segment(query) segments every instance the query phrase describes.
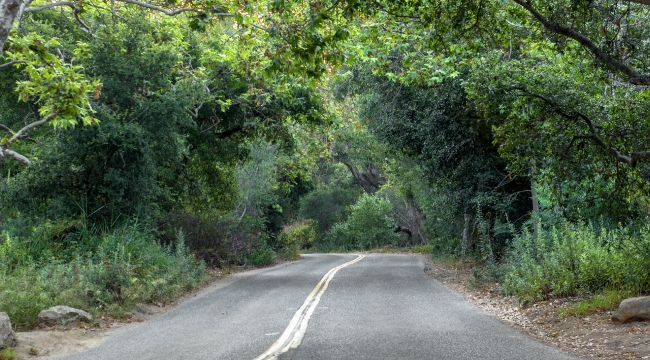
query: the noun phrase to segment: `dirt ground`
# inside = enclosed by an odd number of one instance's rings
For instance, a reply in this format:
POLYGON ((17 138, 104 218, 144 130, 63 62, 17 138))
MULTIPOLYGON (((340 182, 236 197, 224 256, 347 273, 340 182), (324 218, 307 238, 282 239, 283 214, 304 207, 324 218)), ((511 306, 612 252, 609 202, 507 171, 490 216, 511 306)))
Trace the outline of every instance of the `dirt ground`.
POLYGON ((600 312, 583 318, 575 317, 562 318, 558 314, 558 309, 577 299, 557 299, 536 304, 523 308, 519 307, 515 299, 497 295, 491 287, 477 289, 471 285, 471 269, 459 269, 435 263, 428 263, 426 272, 473 303, 512 327, 542 342, 553 345, 585 358, 602 359, 650 359, 650 322, 634 322, 626 324, 615 324, 610 321, 611 312, 600 312))

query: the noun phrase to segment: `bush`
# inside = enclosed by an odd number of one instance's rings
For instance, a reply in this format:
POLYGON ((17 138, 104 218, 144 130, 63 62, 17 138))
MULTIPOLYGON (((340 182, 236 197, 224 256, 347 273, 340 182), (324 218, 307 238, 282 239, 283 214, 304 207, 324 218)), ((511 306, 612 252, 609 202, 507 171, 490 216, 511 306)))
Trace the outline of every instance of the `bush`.
POLYGON ((326 250, 340 250, 344 251, 355 250, 366 250, 381 247, 388 245, 394 246, 400 236, 393 231, 394 227, 392 216, 392 208, 388 199, 365 194, 350 209, 350 214, 347 221, 335 224, 326 236, 324 244, 320 245, 326 250))
POLYGON ((342 186, 336 187, 322 189, 317 189, 303 197, 300 201, 300 207, 299 214, 302 219, 312 219, 315 221, 314 226, 319 239, 323 238, 328 231, 338 222, 343 221, 347 218, 350 210, 350 206, 354 204, 359 194, 359 189, 342 186))
POLYGON ((244 217, 241 222, 236 216, 225 215, 207 219, 188 212, 183 213, 169 213, 160 228, 164 234, 163 239, 166 244, 172 242, 178 231, 183 231, 185 243, 195 256, 204 261, 208 266, 221 268, 233 265, 242 265, 250 262, 247 258, 251 251, 263 242, 267 242, 267 237, 264 231, 264 218, 258 218, 244 217))
POLYGON ((600 229, 593 225, 564 223, 550 229, 540 229, 538 237, 526 231, 516 237, 504 268, 503 291, 525 300, 545 299, 552 296, 568 296, 595 293, 610 289, 627 290, 636 293, 650 292, 650 226, 646 226, 634 234, 621 227, 612 230, 600 229))
POLYGON ((267 242, 262 242, 252 251, 247 255, 247 259, 250 264, 254 266, 265 266, 273 264, 275 260, 275 252, 265 243, 267 242))
POLYGON ((295 260, 299 258, 301 248, 310 247, 316 237, 315 224, 314 220, 308 220, 285 227, 278 237, 277 244, 280 257, 286 260, 295 260))
POLYGON ((88 231, 78 238, 80 249, 85 244, 98 244, 95 252, 81 253, 71 259, 62 258, 53 251, 36 257, 29 253, 29 240, 6 238, 0 246, 0 311, 6 312, 19 329, 34 327, 39 312, 51 306, 63 304, 84 309, 92 313, 107 312, 116 316, 122 316, 138 303, 155 302, 172 302, 187 291, 197 287, 207 280, 203 264, 198 262, 189 253, 182 236, 167 246, 160 245, 152 234, 144 230, 140 224, 133 222, 109 231, 88 231))

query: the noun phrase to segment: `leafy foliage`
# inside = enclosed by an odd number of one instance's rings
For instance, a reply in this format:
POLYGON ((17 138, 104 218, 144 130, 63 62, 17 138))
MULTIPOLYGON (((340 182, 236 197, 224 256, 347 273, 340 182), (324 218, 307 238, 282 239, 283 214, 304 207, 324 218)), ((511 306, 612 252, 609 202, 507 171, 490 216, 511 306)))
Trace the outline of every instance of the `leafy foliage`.
POLYGON ((386 198, 365 194, 363 194, 355 204, 350 207, 350 214, 346 221, 335 224, 328 233, 322 246, 326 249, 347 251, 352 250, 366 250, 376 248, 387 245, 395 245, 398 235, 392 230, 394 229, 390 202, 386 198))
POLYGON ((619 228, 611 230, 583 224, 573 224, 566 222, 559 227, 546 230, 538 229, 539 239, 527 231, 517 237, 513 244, 513 249, 508 258, 503 281, 503 289, 506 293, 530 300, 544 299, 551 296, 570 296, 580 294, 592 293, 603 290, 626 290, 638 293, 646 291, 650 286, 647 258, 650 254, 650 244, 648 236, 648 228, 644 227, 636 233, 632 233, 629 229, 619 228))
POLYGON ((297 260, 300 256, 300 250, 303 248, 310 248, 316 238, 316 233, 313 220, 308 220, 285 227, 278 237, 277 244, 280 250, 280 256, 286 260, 297 260))
POLYGON ((60 252, 50 243, 48 248, 35 246, 28 241, 11 237, 5 233, 0 248, 0 306, 20 329, 35 326, 39 311, 63 303, 85 309, 93 313, 106 311, 116 316, 121 316, 137 303, 150 302, 171 302, 188 290, 198 287, 206 280, 204 270, 188 252, 181 237, 177 239, 174 245, 162 246, 140 224, 135 223, 107 231, 93 228, 83 229, 76 233, 76 248, 60 252), (83 251, 93 249, 92 253, 83 251), (70 254, 69 258, 61 255, 70 254))

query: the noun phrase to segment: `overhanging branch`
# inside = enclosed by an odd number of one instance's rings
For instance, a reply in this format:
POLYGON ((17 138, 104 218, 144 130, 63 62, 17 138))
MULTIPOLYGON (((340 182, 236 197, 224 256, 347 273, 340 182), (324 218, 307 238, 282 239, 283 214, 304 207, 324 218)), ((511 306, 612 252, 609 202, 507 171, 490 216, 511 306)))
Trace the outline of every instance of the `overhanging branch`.
POLYGON ((0 64, 0 69, 6 67, 16 64, 22 63, 26 63, 28 61, 24 60, 14 60, 3 64, 0 64))
POLYGON ((27 137, 27 133, 36 127, 40 126, 49 122, 53 120, 53 119, 59 114, 55 112, 44 118, 40 120, 31 123, 25 126, 13 135, 9 141, 11 143, 12 143, 21 139, 27 137))
POLYGON ((32 163, 31 162, 28 158, 21 154, 17 152, 10 149, 0 148, 0 153, 2 153, 2 156, 10 157, 21 162, 26 165, 30 165, 32 163))
MULTIPOLYGON (((514 0, 514 2, 520 5, 533 15, 546 29, 557 34, 568 37, 575 40, 592 52, 596 59, 605 65, 628 76, 628 83, 635 85, 650 85, 650 75, 644 74, 640 74, 635 70, 626 64, 610 56, 586 36, 570 28, 565 27, 553 22, 546 18, 534 8, 530 1, 526 0, 514 0)), ((634 2, 643 4, 650 5, 650 0, 629 0, 634 2)))
POLYGON ((590 140, 595 144, 610 153, 617 161, 625 163, 635 168, 639 160, 646 159, 650 159, 650 151, 638 151, 630 153, 630 155, 626 155, 622 153, 616 148, 607 144, 599 135, 597 127, 591 119, 586 115, 576 110, 567 111, 545 96, 533 93, 522 87, 512 87, 512 89, 520 91, 527 96, 539 99, 548 105, 549 105, 552 111, 567 119, 576 120, 582 120, 587 126, 589 130, 589 134, 574 137, 571 142, 571 147, 577 139, 585 139, 590 140))

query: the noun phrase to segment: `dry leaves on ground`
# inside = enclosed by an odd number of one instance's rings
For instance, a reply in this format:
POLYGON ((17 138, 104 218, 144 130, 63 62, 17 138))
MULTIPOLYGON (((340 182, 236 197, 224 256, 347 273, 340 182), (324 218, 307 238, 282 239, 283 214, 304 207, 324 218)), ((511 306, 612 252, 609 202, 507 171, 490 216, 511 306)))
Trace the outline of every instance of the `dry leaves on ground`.
POLYGON ((588 358, 605 359, 650 359, 650 322, 635 322, 627 324, 615 324, 610 321, 610 313, 604 311, 584 317, 570 317, 564 318, 558 315, 558 310, 579 299, 575 298, 555 299, 538 303, 522 308, 514 298, 502 296, 495 291, 498 284, 490 284, 476 290, 471 284, 472 271, 469 267, 460 269, 436 263, 428 263, 426 272, 433 277, 505 323, 540 341, 557 346, 565 350, 588 358))

